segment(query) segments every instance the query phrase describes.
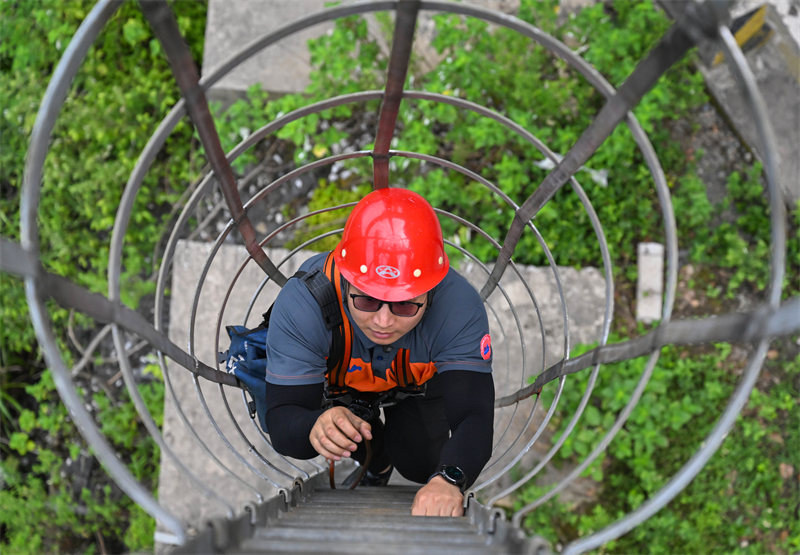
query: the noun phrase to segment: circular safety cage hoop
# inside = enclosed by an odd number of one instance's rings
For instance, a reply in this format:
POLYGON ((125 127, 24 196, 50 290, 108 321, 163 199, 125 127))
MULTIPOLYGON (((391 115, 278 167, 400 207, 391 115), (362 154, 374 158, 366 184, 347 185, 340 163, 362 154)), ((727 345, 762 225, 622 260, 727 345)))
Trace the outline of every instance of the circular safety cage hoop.
POLYGON ((99 459, 122 489, 158 520, 161 541, 183 544, 188 524, 132 477, 87 411, 58 348, 46 303, 51 299, 109 324, 117 353, 124 353, 132 336, 151 345, 159 360, 167 388, 167 410, 176 428, 160 430, 136 388, 136 375, 127 356, 119 356, 119 367, 143 424, 162 450, 162 478, 200 493, 209 514, 241 512, 242 498, 261 503, 329 470, 323 460, 299 461, 279 456, 248 412, 246 395, 214 355, 227 347, 226 325, 256 325, 279 289, 313 251, 337 238, 353 201, 275 219, 267 233, 252 220, 300 184, 317 182, 320 175, 355 173, 370 167, 374 188, 388 187, 397 168, 414 168, 419 176, 436 169, 488 197, 507 227, 504 234, 477 226, 468 216, 433 203, 445 230, 449 255, 483 297, 491 325, 496 402, 493 456, 473 488, 482 505, 492 508, 522 486, 539 479, 577 425, 589 403, 597 377, 606 364, 645 356, 647 361, 628 398, 594 448, 555 482, 544 480, 543 494, 512 514, 517 527, 525 515, 565 490, 605 451, 637 405, 658 362, 661 346, 695 343, 733 342, 749 344, 747 365, 723 412, 696 452, 655 495, 615 523, 566 547, 567 552, 584 552, 620 536, 659 510, 687 485, 717 449, 739 415, 758 377, 770 338, 798 331, 799 298, 780 303, 785 260, 785 212, 777 184, 774 142, 765 107, 745 59, 727 27, 727 15, 721 3, 687 4, 685 12, 617 90, 589 64, 557 39, 508 14, 460 3, 404 0, 348 3, 309 15, 261 36, 200 80, 166 2, 140 3, 171 64, 183 98, 167 113, 141 153, 124 190, 111 236, 107 296, 93 294, 41 267, 37 217, 43 168, 52 131, 71 83, 90 46, 117 9, 118 2, 100 1, 74 36, 47 89, 33 133, 24 182, 21 244, 3 240, 2 269, 24 277, 34 327, 64 402, 99 459), (650 141, 631 110, 668 68, 701 41, 716 41, 745 96, 760 137, 770 205, 771 237, 770 279, 760 305, 750 312, 680 321, 671 319, 678 280, 677 226, 666 179, 650 141), (543 49, 605 98, 605 104, 568 153, 558 153, 512 117, 456 95, 404 89, 418 17, 447 12, 506 28, 530 40, 532 48, 543 49), (258 53, 310 27, 353 15, 368 15, 388 11, 395 22, 384 89, 349 93, 306 105, 270 121, 256 122, 232 151, 223 152, 205 93, 225 76, 258 53), (650 173, 646 186, 654 190, 662 218, 665 262, 661 320, 641 335, 608 346, 614 308, 614 270, 602 220, 580 180, 590 157, 619 125, 627 126, 650 173), (138 191, 168 137, 188 115, 195 127, 211 167, 184 202, 161 254, 152 324, 120 303, 126 239, 138 191), (501 187, 462 163, 419 152, 390 149, 399 111, 418 102, 452 106, 461 120, 467 114, 493 121, 509 139, 532 146, 541 156, 528 162, 548 170, 544 179, 526 186, 523 198, 513 198, 501 187), (362 149, 348 148, 286 170, 266 182, 235 176, 231 164, 299 119, 322 118, 339 106, 356 106, 376 119, 362 149), (593 229, 602 266, 592 270, 599 291, 591 336, 574 337, 571 310, 582 302, 569 296, 575 270, 559 266, 557 247, 537 226, 535 218, 562 189, 575 197, 593 229), (204 253, 204 263, 191 271, 195 283, 175 282, 185 242, 203 224, 196 215, 209 203, 217 214, 223 206, 231 217, 214 238, 196 247, 204 253), (563 392, 579 370, 589 375, 576 410, 556 418, 563 392), (540 249, 549 266, 534 269, 514 262, 515 250, 523 239, 540 249), (179 295, 192 307, 184 320, 170 319, 169 304, 179 295), (300 231, 304 241, 289 250, 278 242, 300 231), (572 354, 577 341, 598 345, 580 356, 572 354), (463 236, 482 246, 479 255, 464 246, 463 236), (199 476, 208 465, 216 470, 214 483, 199 476), (187 457, 180 444, 188 440, 197 456, 187 457), (225 282, 211 280, 222 266, 225 282))

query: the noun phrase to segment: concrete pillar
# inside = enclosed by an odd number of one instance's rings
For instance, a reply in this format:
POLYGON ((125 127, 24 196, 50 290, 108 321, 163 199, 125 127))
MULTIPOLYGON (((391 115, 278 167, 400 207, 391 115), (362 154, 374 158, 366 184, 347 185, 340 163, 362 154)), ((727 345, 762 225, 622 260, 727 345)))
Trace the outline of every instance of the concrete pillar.
POLYGON ((650 323, 661 319, 662 309, 664 258, 664 245, 657 243, 646 242, 638 244, 638 268, 636 310, 636 320, 646 323, 650 323))

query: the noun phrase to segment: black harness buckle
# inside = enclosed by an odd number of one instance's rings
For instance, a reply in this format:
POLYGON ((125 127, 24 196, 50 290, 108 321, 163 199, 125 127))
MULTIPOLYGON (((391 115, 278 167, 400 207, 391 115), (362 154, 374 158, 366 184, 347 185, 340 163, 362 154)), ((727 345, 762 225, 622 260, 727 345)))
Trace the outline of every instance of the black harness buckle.
POLYGON ((351 388, 333 389, 326 385, 323 400, 323 407, 328 408, 335 406, 346 406, 353 414, 366 421, 370 421, 377 417, 382 407, 392 406, 407 398, 425 396, 427 385, 404 387, 397 387, 381 393, 367 392, 361 392, 351 388))

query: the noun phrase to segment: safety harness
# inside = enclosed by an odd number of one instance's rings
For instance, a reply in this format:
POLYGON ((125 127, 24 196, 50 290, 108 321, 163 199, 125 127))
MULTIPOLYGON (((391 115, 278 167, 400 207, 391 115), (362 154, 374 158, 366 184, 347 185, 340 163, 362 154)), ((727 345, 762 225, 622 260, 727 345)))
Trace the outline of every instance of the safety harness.
POLYGON ((352 324, 345 315, 340 275, 332 254, 328 254, 322 272, 314 271, 300 277, 320 306, 325 324, 332 334, 331 348, 326 363, 325 401, 330 404, 340 404, 366 407, 370 405, 373 410, 410 396, 421 395, 424 391, 424 386, 417 385, 410 366, 410 353, 408 349, 398 349, 393 364, 396 386, 388 391, 378 393, 360 392, 346 385, 346 377, 352 352, 353 334, 352 324))

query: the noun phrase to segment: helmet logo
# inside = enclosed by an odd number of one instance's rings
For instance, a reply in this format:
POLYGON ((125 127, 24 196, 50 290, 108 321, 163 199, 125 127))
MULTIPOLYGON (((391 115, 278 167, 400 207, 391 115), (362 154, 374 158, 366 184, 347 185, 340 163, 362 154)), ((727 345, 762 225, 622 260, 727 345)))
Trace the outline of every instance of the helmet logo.
POLYGON ((400 271, 396 268, 392 266, 386 265, 381 265, 376 268, 375 271, 379 276, 388 279, 395 279, 399 277, 400 271))

